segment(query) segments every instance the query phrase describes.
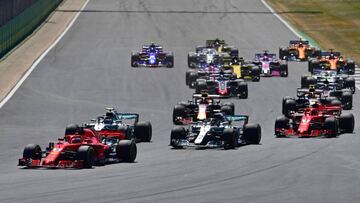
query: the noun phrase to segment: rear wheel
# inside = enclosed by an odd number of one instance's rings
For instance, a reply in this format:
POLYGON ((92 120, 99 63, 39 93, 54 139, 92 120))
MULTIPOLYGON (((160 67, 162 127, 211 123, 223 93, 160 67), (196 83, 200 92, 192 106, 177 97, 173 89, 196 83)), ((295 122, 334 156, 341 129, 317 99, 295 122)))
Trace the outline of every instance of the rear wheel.
POLYGON ((341 99, 341 101, 343 105, 343 109, 346 110, 351 110, 353 105, 352 106, 353 102, 353 96, 351 92, 350 91, 347 91, 343 92, 341 99))
POLYGON ((239 82, 238 87, 238 94, 240 99, 247 99, 248 97, 248 87, 247 83, 243 82, 239 82))
POLYGON ((280 64, 280 76, 283 77, 287 77, 288 75, 288 64, 280 64))
POLYGON ((176 125, 180 125, 183 123, 179 121, 178 120, 179 117, 182 118, 186 117, 185 113, 186 111, 186 107, 184 105, 178 104, 177 106, 176 104, 173 110, 173 123, 176 125))
POLYGON ((348 71, 348 74, 351 75, 355 74, 355 62, 351 60, 347 62, 346 67, 348 71))
POLYGON ((199 94, 202 93, 202 92, 207 90, 207 85, 206 81, 204 81, 200 80, 202 81, 197 81, 195 87, 195 92, 199 94))
POLYGON ((189 78, 188 83, 189 81, 189 86, 190 88, 194 88, 194 87, 196 83, 197 78, 198 80, 198 74, 195 72, 190 72, 189 74, 189 78))
POLYGON ((83 161, 83 167, 86 168, 92 168, 93 164, 94 166, 95 158, 95 152, 93 148, 94 147, 84 145, 79 147, 76 153, 76 160, 83 161))
POLYGON ((260 75, 261 71, 259 67, 257 66, 253 66, 252 68, 251 66, 251 71, 252 81, 257 82, 261 81, 260 80, 260 75))
POLYGON ((344 83, 345 88, 349 88, 352 92, 352 94, 354 94, 356 89, 355 86, 355 79, 351 77, 349 77, 345 79, 345 85, 344 83))
POLYGON ((150 122, 148 121, 146 122, 140 122, 135 125, 134 134, 135 134, 135 138, 140 140, 142 142, 150 142, 152 137, 152 126, 150 122))
POLYGON ((131 163, 135 161, 137 154, 137 150, 136 143, 131 140, 120 140, 116 148, 116 153, 118 158, 123 161, 126 162, 131 163))
POLYGON ((283 101, 282 111, 283 115, 286 115, 284 116, 289 117, 291 112, 294 111, 296 111, 296 101, 293 99, 287 99, 287 101, 286 99, 284 103, 283 101))
POLYGON ((301 88, 307 88, 308 87, 307 84, 307 78, 308 76, 307 75, 303 75, 302 77, 301 75, 301 88))
POLYGON ((79 127, 78 125, 74 124, 69 124, 68 126, 67 124, 65 131, 65 135, 73 135, 78 131, 79 127))
POLYGON ((283 60, 288 60, 288 57, 289 53, 288 49, 284 47, 280 47, 279 50, 279 58, 283 60))
POLYGON ((251 144, 260 144, 261 138, 261 126, 258 124, 246 124, 244 127, 244 132, 243 130, 244 136, 244 140, 245 138, 246 143, 251 144))
POLYGON ((235 108, 233 103, 227 102, 228 103, 224 103, 221 107, 221 112, 222 112, 227 115, 234 115, 235 113, 234 107, 235 108))

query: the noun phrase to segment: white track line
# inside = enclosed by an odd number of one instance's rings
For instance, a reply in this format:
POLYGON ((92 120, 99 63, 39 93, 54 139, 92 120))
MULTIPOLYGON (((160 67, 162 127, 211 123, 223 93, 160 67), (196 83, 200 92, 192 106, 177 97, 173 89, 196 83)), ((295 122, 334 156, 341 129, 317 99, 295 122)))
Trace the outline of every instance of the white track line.
POLYGON ((80 10, 75 16, 69 24, 61 35, 52 43, 50 47, 43 52, 39 58, 35 60, 35 61, 32 65, 21 78, 8 94, 0 103, 0 109, 6 104, 20 87, 23 83, 29 76, 32 72, 47 54, 54 48, 65 35, 67 33, 81 13, 87 5, 88 4, 90 0, 87 0, 80 10))
MULTIPOLYGON (((304 38, 301 34, 296 31, 296 29, 295 29, 279 15, 275 12, 271 6, 264 0, 261 0, 261 1, 265 7, 267 7, 270 12, 276 17, 291 31, 298 37, 300 38, 304 38)), ((356 77, 355 78, 357 84, 355 85, 360 91, 360 78, 356 77)), ((356 66, 355 75, 360 74, 360 70, 356 66)))
POLYGON ((281 16, 276 13, 273 9, 265 0, 261 0, 261 1, 275 17, 276 17, 291 31, 299 38, 303 38, 301 34, 296 31, 293 27, 288 24, 289 23, 285 21, 281 16))

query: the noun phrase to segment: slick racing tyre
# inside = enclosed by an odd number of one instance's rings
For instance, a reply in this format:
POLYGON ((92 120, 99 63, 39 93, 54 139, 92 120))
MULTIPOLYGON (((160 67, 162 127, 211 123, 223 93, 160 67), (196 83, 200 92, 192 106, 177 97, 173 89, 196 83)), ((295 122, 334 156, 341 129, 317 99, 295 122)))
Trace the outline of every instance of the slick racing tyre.
POLYGON ((166 65, 167 63, 166 67, 169 68, 173 68, 174 64, 174 56, 173 55, 170 55, 166 56, 166 65))
POLYGON ((23 153, 23 158, 31 159, 36 160, 41 160, 42 156, 42 151, 39 145, 33 144, 29 144, 24 148, 23 153))
POLYGON ((351 114, 344 114, 340 115, 339 122, 339 128, 340 128, 342 132, 347 133, 353 133, 355 124, 355 120, 353 114, 349 113, 351 114))
POLYGON ((343 109, 346 110, 351 110, 353 105, 353 96, 351 92, 349 91, 344 91, 342 94, 341 98, 341 102, 343 105, 343 109))
POLYGON ((246 124, 244 127, 244 132, 243 130, 244 136, 244 138, 247 144, 260 144, 261 138, 261 126, 258 124, 246 124))
POLYGON ((293 99, 288 99, 283 102, 282 111, 283 115, 286 115, 284 116, 288 117, 290 116, 290 112, 295 111, 296 111, 297 107, 296 109, 296 101, 293 99))
POLYGON ((137 54, 131 56, 131 67, 138 67, 138 64, 137 64, 140 59, 139 55, 135 55, 137 54))
POLYGON ((260 75, 261 71, 259 67, 258 66, 254 66, 252 67, 251 68, 251 73, 252 81, 257 82, 261 81, 260 80, 260 75))
POLYGON ((95 152, 93 148, 93 147, 85 145, 79 147, 76 153, 76 160, 83 161, 83 167, 86 168, 92 168, 95 162, 95 152))
POLYGON ((150 142, 152 137, 152 126, 150 122, 148 121, 146 122, 138 122, 135 126, 134 132, 135 136, 135 138, 141 142, 150 142))
POLYGON ((243 82, 239 82, 238 85, 238 91, 239 99, 247 99, 248 97, 248 87, 247 83, 243 82))
POLYGON ((116 152, 118 159, 123 160, 121 161, 131 163, 135 161, 137 154, 137 149, 136 144, 134 141, 130 140, 120 140, 117 146, 116 147, 116 152))
POLYGON ((177 106, 176 104, 173 110, 173 123, 176 125, 180 125, 183 123, 179 121, 178 122, 177 118, 182 118, 186 117, 186 107, 184 105, 178 104, 177 106))
POLYGON ((234 104, 229 102, 224 103, 221 107, 221 112, 222 112, 226 115, 234 115, 235 111, 234 108, 235 110, 234 104))
POLYGON ((330 131, 327 135, 326 133, 326 137, 330 138, 335 137, 337 136, 338 130, 338 125, 337 120, 333 117, 328 117, 330 118, 326 118, 324 122, 324 127, 325 129, 330 131))
POLYGON ((279 116, 281 117, 277 117, 275 121, 275 132, 276 137, 281 137, 282 135, 278 134, 280 133, 276 131, 276 129, 288 129, 289 120, 288 118, 284 116, 279 116))
POLYGON ((68 124, 70 125, 66 126, 65 133, 65 135, 73 135, 79 130, 79 126, 75 124, 68 124))
POLYGON ((171 130, 170 141, 170 145, 174 148, 180 148, 182 147, 178 145, 180 139, 186 139, 186 132, 184 127, 176 127, 171 130))
POLYGON ((224 141, 224 149, 235 149, 238 145, 238 137, 236 133, 233 128, 227 128, 223 130, 222 138, 224 141))
POLYGON ((288 75, 288 64, 285 64, 281 63, 280 66, 280 76, 283 77, 287 77, 288 75))

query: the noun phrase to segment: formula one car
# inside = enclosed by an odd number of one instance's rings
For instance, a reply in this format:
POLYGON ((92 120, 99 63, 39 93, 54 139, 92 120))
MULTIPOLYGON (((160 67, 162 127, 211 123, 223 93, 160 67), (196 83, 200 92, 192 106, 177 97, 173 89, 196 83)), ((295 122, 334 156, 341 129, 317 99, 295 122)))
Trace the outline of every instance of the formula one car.
POLYGON ((165 67, 172 68, 174 64, 174 57, 172 52, 163 52, 163 48, 161 45, 157 45, 153 43, 149 45, 143 45, 142 50, 143 51, 137 52, 132 52, 131 55, 131 66, 134 67, 140 67, 138 66, 147 67, 165 67))
POLYGON ((332 49, 330 49, 330 52, 321 52, 321 55, 316 58, 309 60, 308 67, 309 72, 315 74, 324 70, 334 70, 338 72, 339 73, 353 75, 355 72, 355 63, 353 60, 349 59, 344 59, 340 52, 336 52, 332 49))
POLYGON ((229 102, 221 104, 219 100, 215 100, 215 98, 218 98, 218 95, 209 95, 206 93, 201 94, 193 94, 193 99, 186 102, 181 102, 176 105, 173 110, 173 123, 177 125, 192 123, 193 122, 207 119, 212 117, 216 113, 221 112, 226 115, 234 115, 234 104, 229 102))
POLYGON ((208 64, 204 67, 199 68, 195 70, 192 70, 186 71, 186 75, 185 79, 186 85, 190 87, 190 88, 194 88, 195 83, 197 79, 204 77, 207 77, 214 74, 222 74, 220 73, 227 74, 232 74, 232 71, 228 70, 224 70, 221 66, 218 65, 218 66, 212 63, 211 63, 209 64, 208 64))
POLYGON ((195 84, 195 92, 198 93, 206 92, 210 94, 213 94, 218 95, 223 98, 232 97, 237 97, 241 99, 246 99, 248 96, 248 87, 247 83, 243 80, 239 79, 233 79, 223 74, 218 74, 220 75, 213 75, 206 79, 198 79, 195 84))
POLYGON ((203 48, 198 50, 198 48, 197 47, 197 52, 189 52, 188 55, 188 67, 191 68, 202 68, 207 67, 210 63, 215 65, 217 66, 221 66, 224 60, 228 60, 232 58, 231 57, 230 55, 226 53, 219 53, 213 48, 203 48))
POLYGON ((186 129, 183 127, 176 127, 172 129, 170 137, 170 145, 174 148, 192 147, 203 148, 216 148, 233 149, 242 145, 247 144, 259 144, 261 139, 261 128, 259 124, 248 124, 248 116, 242 115, 225 116, 220 113, 216 113, 213 118, 208 119, 203 121, 199 121, 194 123, 186 129), (240 124, 233 125, 236 121, 240 124))
POLYGON ((341 107, 337 106, 327 106, 317 105, 309 108, 300 109, 293 113, 288 117, 283 116, 276 118, 275 125, 275 135, 278 137, 289 137, 293 136, 304 137, 316 137, 320 136, 331 137, 336 137, 340 133, 352 133, 354 129, 354 116, 351 114, 341 114, 341 107))
POLYGON ((346 74, 338 74, 336 70, 329 70, 325 71, 323 70, 317 74, 311 75, 303 75, 301 78, 301 87, 303 88, 307 88, 311 85, 313 85, 317 86, 318 83, 323 84, 330 84, 338 86, 337 90, 338 89, 349 89, 354 94, 356 90, 355 85, 355 79, 346 74))
MULTIPOLYGON (((206 40, 206 48, 215 48, 218 53, 227 53, 232 57, 239 57, 239 53, 238 49, 233 46, 231 46, 225 43, 225 40, 221 40, 217 38, 213 40, 206 40)), ((201 48, 202 47, 197 47, 197 50, 200 50, 201 48)))
POLYGON ((307 61, 309 58, 314 57, 320 56, 321 51, 319 49, 310 46, 309 41, 304 40, 300 39, 301 40, 291 40, 288 46, 289 47, 280 47, 279 50, 279 55, 280 59, 284 60, 293 61, 307 61))
POLYGON ((30 144, 25 147, 23 153, 23 157, 19 161, 18 165, 33 168, 92 168, 93 165, 104 165, 105 163, 122 161, 127 162, 132 162, 136 159, 137 151, 136 144, 131 140, 122 140, 115 136, 113 137, 103 137, 96 133, 93 129, 81 127, 74 125, 67 126, 65 137, 60 139, 57 143, 50 142, 45 151, 42 151, 39 145, 34 144, 30 144))
POLYGON ((275 53, 268 53, 268 51, 264 51, 263 53, 256 53, 255 56, 254 60, 251 62, 255 65, 260 67, 262 76, 276 76, 287 77, 288 75, 288 65, 286 61, 278 60, 275 53))
POLYGON ((145 122, 139 122, 139 115, 135 113, 122 113, 118 112, 113 108, 107 108, 106 114, 97 118, 98 119, 94 119, 89 123, 85 124, 85 127, 92 128, 102 136, 116 136, 120 139, 125 139, 134 140, 137 142, 150 142, 152 137, 152 126, 149 121, 145 122))
POLYGON ((231 70, 236 76, 236 78, 241 79, 248 80, 256 82, 260 81, 260 78, 261 70, 258 66, 253 64, 254 63, 244 61, 242 58, 240 58, 234 57, 229 64, 224 65, 224 70, 231 70))
POLYGON ((324 94, 324 91, 320 89, 316 89, 312 86, 308 89, 297 88, 297 98, 287 96, 283 98, 282 105, 282 111, 283 115, 288 116, 293 112, 299 109, 305 108, 309 107, 314 104, 320 104, 324 106, 337 106, 341 107, 345 110, 348 110, 352 108, 352 93, 344 91, 336 94, 336 93, 329 95, 324 94))

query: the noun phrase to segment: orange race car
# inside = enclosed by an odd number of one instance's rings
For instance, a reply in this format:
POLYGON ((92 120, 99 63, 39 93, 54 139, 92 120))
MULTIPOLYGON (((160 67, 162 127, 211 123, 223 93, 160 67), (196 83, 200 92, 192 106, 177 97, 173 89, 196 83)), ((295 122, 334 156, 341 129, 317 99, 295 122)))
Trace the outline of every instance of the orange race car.
POLYGON ((311 57, 316 57, 320 55, 321 52, 322 51, 314 47, 310 46, 309 41, 300 39, 298 40, 291 40, 288 46, 286 47, 280 47, 279 50, 279 58, 283 60, 294 61, 306 61, 311 57))
POLYGON ((324 70, 337 70, 338 73, 347 74, 353 75, 355 72, 355 63, 354 61, 350 59, 346 59, 342 56, 340 52, 335 52, 334 49, 330 49, 330 51, 328 52, 321 52, 321 55, 316 58, 309 60, 308 68, 309 72, 313 73, 315 74, 324 70))

